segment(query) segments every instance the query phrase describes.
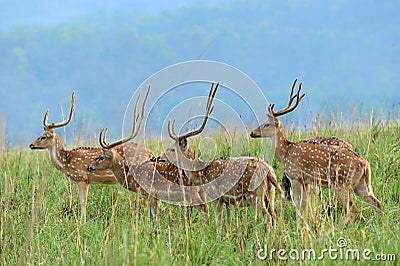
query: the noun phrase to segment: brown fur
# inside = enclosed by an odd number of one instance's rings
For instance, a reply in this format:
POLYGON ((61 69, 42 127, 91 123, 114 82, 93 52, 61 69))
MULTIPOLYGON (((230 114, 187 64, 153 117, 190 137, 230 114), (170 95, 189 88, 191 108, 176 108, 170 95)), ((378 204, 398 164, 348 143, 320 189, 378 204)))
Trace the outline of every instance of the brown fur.
POLYGON ((183 172, 178 170, 177 166, 161 164, 155 162, 151 162, 150 159, 154 158, 154 154, 148 149, 139 146, 135 151, 131 151, 124 149, 126 153, 120 154, 114 150, 121 145, 108 150, 104 149, 101 155, 89 165, 88 169, 93 172, 108 169, 112 171, 121 185, 130 190, 140 194, 145 199, 149 201, 151 218, 157 218, 159 202, 158 198, 167 199, 177 202, 189 201, 204 202, 195 206, 195 208, 204 213, 205 218, 208 219, 208 207, 204 200, 200 198, 200 196, 196 188, 188 188, 189 199, 186 199, 184 193, 179 185, 190 186, 190 181, 183 172))
POLYGON ((79 193, 81 209, 81 220, 86 221, 86 210, 88 189, 90 184, 115 184, 117 181, 111 171, 103 171, 96 173, 90 173, 87 169, 88 164, 99 156, 103 151, 99 148, 89 148, 81 147, 70 150, 65 150, 59 136, 54 130, 51 129, 46 131, 33 142, 30 146, 31 149, 48 149, 53 166, 62 172, 72 181, 77 185, 79 193))

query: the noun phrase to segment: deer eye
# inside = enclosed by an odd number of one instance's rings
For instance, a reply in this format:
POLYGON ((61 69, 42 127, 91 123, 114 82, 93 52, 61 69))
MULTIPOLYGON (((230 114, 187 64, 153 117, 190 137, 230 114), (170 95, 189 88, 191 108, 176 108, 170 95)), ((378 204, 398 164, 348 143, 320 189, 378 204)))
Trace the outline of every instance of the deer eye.
POLYGON ((43 136, 41 138, 40 136, 40 141, 43 141, 47 138, 43 136))
POLYGON ((98 159, 96 160, 100 161, 104 160, 104 157, 98 157, 98 159))
POLYGON ((171 148, 171 152, 175 152, 175 149, 173 148, 171 148))
POLYGON ((270 126, 270 124, 268 123, 264 125, 263 128, 266 128, 270 126))

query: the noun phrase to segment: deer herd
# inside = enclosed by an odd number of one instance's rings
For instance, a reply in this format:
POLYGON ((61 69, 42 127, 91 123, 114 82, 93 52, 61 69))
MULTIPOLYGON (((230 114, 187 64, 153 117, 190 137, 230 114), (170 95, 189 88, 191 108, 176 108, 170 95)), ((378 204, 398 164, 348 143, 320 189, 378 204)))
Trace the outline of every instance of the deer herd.
POLYGON ((268 108, 267 121, 249 133, 251 138, 271 138, 273 156, 281 163, 283 169, 282 188, 273 169, 268 163, 257 157, 242 157, 218 158, 207 162, 200 159, 188 142, 188 138, 199 135, 203 131, 214 108, 213 101, 219 86, 212 83, 202 124, 197 129, 178 135, 175 131, 175 119, 168 122, 168 133, 174 144, 157 157, 151 150, 133 141, 140 131, 150 90, 149 85, 141 107, 141 114, 137 111, 141 95, 141 90, 137 97, 133 112, 132 130, 128 137, 108 144, 106 137, 107 129, 101 130, 99 140, 101 148, 89 147, 81 147, 70 150, 64 148, 60 137, 54 129, 69 125, 75 109, 75 96, 73 92, 68 119, 62 122, 48 124, 48 109, 45 114, 43 122, 44 132, 30 145, 30 149, 48 149, 51 163, 77 185, 81 208, 81 221, 86 223, 86 209, 89 184, 120 184, 125 188, 136 193, 148 202, 150 217, 157 220, 160 199, 193 206, 203 214, 205 220, 209 220, 209 210, 207 202, 211 202, 214 212, 217 225, 217 232, 221 231, 222 225, 221 221, 224 205, 226 210, 225 220, 229 227, 230 221, 230 206, 246 207, 251 206, 255 211, 255 222, 258 215, 265 217, 269 214, 268 226, 275 226, 277 222, 275 208, 275 193, 278 193, 279 208, 282 216, 282 198, 291 199, 301 219, 307 216, 308 186, 332 189, 338 201, 345 209, 347 213, 343 221, 344 225, 352 220, 359 210, 352 200, 352 191, 366 202, 382 217, 382 203, 374 196, 371 185, 371 169, 368 161, 356 154, 350 144, 334 137, 321 137, 295 142, 288 141, 283 124, 278 118, 296 109, 305 94, 301 95, 302 83, 294 94, 297 78, 293 84, 287 106, 275 112, 275 104, 270 104, 268 108))

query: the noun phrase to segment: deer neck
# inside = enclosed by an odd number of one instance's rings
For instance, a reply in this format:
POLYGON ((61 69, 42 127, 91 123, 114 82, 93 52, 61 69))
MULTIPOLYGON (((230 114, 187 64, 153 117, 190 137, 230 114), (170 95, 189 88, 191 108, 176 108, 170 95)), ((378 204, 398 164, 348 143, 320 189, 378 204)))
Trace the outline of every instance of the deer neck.
POLYGON ((125 159, 117 152, 113 152, 113 156, 111 166, 112 164, 111 170, 116 178, 120 181, 121 181, 125 182, 127 173, 128 173, 129 169, 125 159))
POLYGON ((274 154, 278 161, 282 162, 282 161, 287 155, 290 142, 287 140, 284 128, 280 120, 275 133, 272 137, 272 147, 274 154))
POLYGON ((196 171, 203 169, 204 169, 205 162, 200 159, 196 154, 194 150, 189 146, 188 146, 186 150, 183 152, 183 157, 181 157, 182 155, 178 154, 177 158, 181 158, 178 160, 180 161, 178 165, 184 166, 185 172, 196 171))
POLYGON ((54 136, 54 145, 49 148, 49 151, 52 164, 59 170, 64 170, 66 162, 67 152, 65 151, 60 138, 55 132, 53 132, 54 136))
POLYGON ((202 183, 202 179, 204 175, 203 169, 204 170, 208 165, 207 163, 196 157, 197 158, 192 159, 190 165, 187 165, 186 169, 184 169, 185 173, 193 183, 195 185, 201 185, 202 183))

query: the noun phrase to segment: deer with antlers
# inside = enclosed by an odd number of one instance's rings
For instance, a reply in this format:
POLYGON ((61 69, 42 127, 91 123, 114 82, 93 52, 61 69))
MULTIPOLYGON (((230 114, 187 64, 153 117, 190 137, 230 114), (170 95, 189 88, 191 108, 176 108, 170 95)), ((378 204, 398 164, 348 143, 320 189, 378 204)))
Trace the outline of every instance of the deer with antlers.
POLYGON ((357 155, 354 151, 347 148, 341 143, 338 145, 324 145, 319 143, 306 141, 296 142, 291 142, 286 139, 283 123, 277 118, 292 111, 298 106, 305 94, 300 95, 302 84, 301 82, 297 92, 294 96, 293 94, 297 79, 293 83, 288 106, 278 111, 274 111, 274 104, 270 104, 268 110, 268 120, 250 133, 250 137, 255 138, 270 137, 272 140, 272 146, 275 157, 280 161, 286 174, 291 182, 293 195, 293 200, 297 208, 302 207, 303 213, 306 209, 307 199, 307 193, 305 193, 305 185, 310 184, 319 186, 325 188, 332 188, 340 203, 346 208, 348 213, 343 222, 345 224, 353 219, 353 217, 360 211, 353 203, 351 192, 354 192, 366 202, 380 215, 382 215, 382 204, 374 195, 371 184, 371 170, 368 161, 357 155))
MULTIPOLYGON (((221 230, 222 205, 253 206, 257 213, 264 215, 268 212, 270 213, 270 224, 275 224, 276 218, 274 207, 275 188, 277 189, 281 199, 282 191, 273 169, 270 165, 258 158, 250 157, 224 158, 216 159, 210 162, 205 162, 196 156, 194 151, 188 143, 187 138, 200 134, 204 129, 208 119, 213 109, 212 103, 219 85, 218 83, 214 89, 214 82, 211 87, 207 103, 205 116, 203 122, 199 128, 178 136, 175 132, 174 126, 175 122, 168 121, 168 131, 169 135, 175 142, 173 146, 165 150, 157 159, 156 161, 172 163, 185 170, 190 179, 193 184, 201 187, 201 193, 207 194, 207 198, 211 198, 216 218, 218 234, 221 230), (269 205, 268 211, 265 203, 269 205)), ((229 224, 229 208, 228 206, 226 218, 229 224)))
MULTIPOLYGON (((32 149, 48 149, 52 165, 62 172, 73 182, 77 185, 79 194, 81 209, 81 221, 86 222, 86 210, 88 189, 90 184, 113 184, 118 183, 111 171, 103 171, 95 173, 87 172, 87 165, 102 153, 102 150, 98 148, 84 147, 79 147, 72 150, 65 150, 59 136, 54 129, 66 126, 70 123, 74 112, 75 104, 75 94, 72 93, 71 107, 68 119, 62 122, 49 124, 47 123, 49 111, 46 111, 43 122, 45 132, 34 141, 29 147, 32 149)), ((120 148, 117 152, 123 152, 120 148)))
POLYGON ((186 175, 175 166, 171 164, 160 164, 154 160, 155 157, 153 152, 143 146, 139 146, 131 142, 138 134, 144 118, 145 105, 147 100, 150 89, 150 85, 143 102, 140 120, 136 113, 136 109, 140 96, 140 92, 137 99, 135 108, 132 131, 129 137, 109 144, 106 139, 107 129, 103 129, 100 133, 99 141, 102 148, 102 153, 89 164, 87 168, 89 172, 94 172, 108 170, 112 171, 120 184, 126 188, 136 193, 149 202, 149 211, 151 218, 157 218, 159 199, 164 199, 172 202, 183 203, 186 201, 194 205, 199 211, 203 212, 206 219, 208 219, 208 206, 205 201, 201 196, 197 187, 192 187, 190 182, 186 175), (124 149, 123 153, 118 152, 119 149, 124 149), (134 145, 135 149, 130 148, 134 145))

